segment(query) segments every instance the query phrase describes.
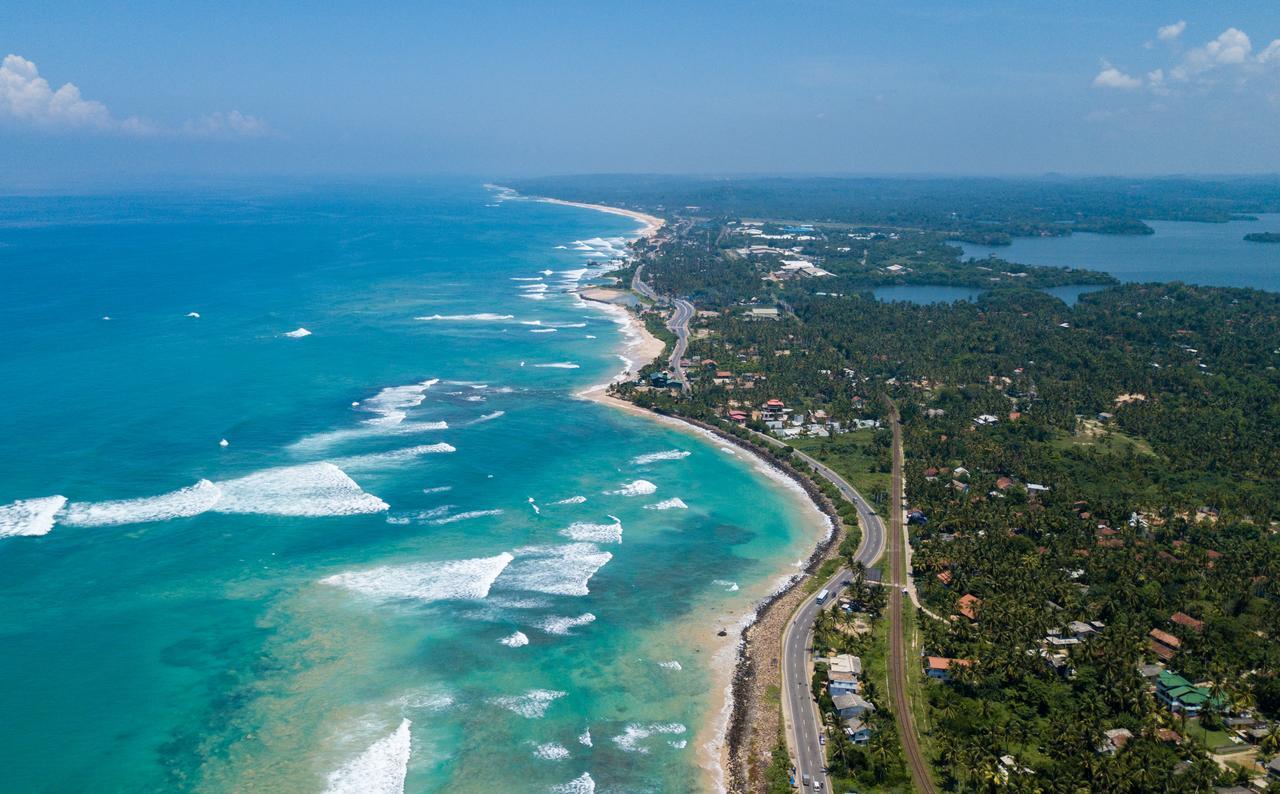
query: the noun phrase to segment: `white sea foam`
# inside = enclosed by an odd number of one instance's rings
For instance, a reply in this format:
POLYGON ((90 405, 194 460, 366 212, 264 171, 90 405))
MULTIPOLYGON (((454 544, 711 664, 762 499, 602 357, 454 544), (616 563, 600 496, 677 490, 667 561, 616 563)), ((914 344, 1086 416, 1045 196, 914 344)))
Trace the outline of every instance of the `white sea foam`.
POLYGON ((48 534, 54 526, 56 514, 66 505, 67 499, 60 495, 46 497, 18 500, 6 505, 0 506, 0 537, 27 536, 38 536, 48 534))
POLYGON ((686 726, 678 723, 657 723, 641 724, 633 723, 626 726, 623 734, 611 738, 612 740, 621 750, 645 754, 649 753, 649 748, 642 744, 646 739, 656 735, 680 735, 686 732, 686 726))
POLYGON ((451 491, 453 486, 449 485, 444 485, 442 486, 427 487, 422 489, 422 494, 433 494, 451 491))
POLYGON ((436 525, 442 525, 454 523, 460 521, 483 517, 502 515, 504 511, 501 509, 487 509, 485 510, 478 510, 466 511, 452 515, 448 515, 432 519, 430 523, 436 525))
POLYGON ((515 648, 526 646, 529 642, 528 636, 519 630, 510 635, 499 639, 498 642, 508 647, 515 648))
POLYGON ((514 598, 497 595, 492 595, 485 602, 491 606, 502 609, 548 609, 551 605, 551 600, 543 598, 514 598))
POLYGON ((310 335, 313 333, 304 327, 300 327, 294 330, 283 334, 285 337, 294 338, 302 338, 310 335))
POLYGON ((680 739, 682 740, 674 740, 667 742, 671 747, 675 749, 684 749, 687 745, 687 740, 680 739))
POLYGON ((585 496, 577 495, 554 502, 558 505, 579 504, 586 502, 587 500, 585 496))
POLYGON ((590 774, 585 772, 577 778, 566 783, 553 786, 551 790, 552 794, 595 794, 595 783, 590 774))
POLYGON ((320 580, 322 584, 342 587, 363 594, 386 600, 412 599, 427 602, 447 600, 478 600, 486 597, 494 582, 514 558, 506 552, 491 557, 382 566, 370 569, 340 573, 320 580))
POLYGON ((505 415, 505 411, 498 410, 483 415, 469 422, 468 424, 477 424, 494 420, 505 415))
POLYGON ((534 719, 543 717, 550 706, 556 700, 563 697, 568 693, 561 691, 538 689, 532 689, 520 695, 494 698, 490 702, 494 705, 504 708, 528 719, 534 719))
POLYGON ((194 318, 198 319, 202 316, 197 312, 191 311, 193 312, 188 312, 185 316, 189 318, 194 318))
POLYGON ((681 498, 675 497, 652 504, 645 505, 645 509, 659 510, 680 509, 688 509, 687 505, 681 498))
POLYGON ((549 616, 534 624, 548 634, 564 636, 570 634, 572 629, 590 624, 596 620, 596 616, 589 612, 575 617, 565 616, 549 616))
POLYGON ((418 321, 451 321, 458 322, 475 321, 480 322, 491 321, 505 321, 514 319, 513 315, 505 314, 485 313, 445 315, 438 314, 427 316, 414 317, 418 321))
POLYGON ((219 482, 202 480, 194 485, 158 496, 90 503, 70 503, 56 518, 63 523, 80 526, 109 526, 168 520, 195 516, 205 512, 310 517, 351 515, 381 512, 388 509, 388 505, 377 497, 366 492, 339 467, 327 461, 296 466, 267 469, 238 478, 219 482))
POLYGON ((579 743, 587 747, 592 747, 593 745, 591 734, 589 728, 585 729, 583 733, 579 735, 578 739, 579 743))
POLYGON ((362 753, 329 775, 326 794, 403 794, 411 751, 410 720, 404 719, 394 732, 376 742, 362 753))
POLYGON ((532 277, 511 277, 510 280, 524 282, 535 282, 542 281, 544 277, 538 276, 532 277))
POLYGON ((418 407, 424 402, 428 390, 437 383, 439 379, 431 379, 421 382, 384 388, 372 397, 352 404, 362 412, 374 414, 371 418, 363 420, 358 427, 341 429, 309 435, 289 445, 292 450, 300 452, 316 452, 344 442, 373 435, 418 433, 448 429, 447 423, 442 421, 406 421, 410 409, 418 407))
POLYGON ((166 494, 150 497, 89 503, 70 503, 59 517, 60 522, 74 526, 106 526, 161 521, 198 515, 212 509, 222 497, 222 489, 208 480, 201 480, 194 485, 166 494))
POLYGON ((712 584, 723 587, 728 592, 735 592, 739 590, 739 585, 735 582, 719 579, 713 580, 712 584))
POLYGON ((548 284, 542 283, 539 278, 538 283, 532 283, 520 285, 518 289, 525 292, 546 292, 549 288, 548 284))
POLYGON ((682 670, 682 666, 680 662, 675 660, 671 660, 658 663, 659 668, 676 671, 682 670))
POLYGON ((534 364, 533 367, 540 368, 574 369, 580 368, 579 364, 571 362, 555 362, 551 363, 534 364))
POLYGON ((384 468, 390 465, 405 463, 426 455, 433 454, 452 453, 457 449, 448 443, 440 442, 435 444, 421 445, 390 451, 353 456, 335 459, 331 462, 344 470, 355 471, 384 468))
POLYGON ((665 451, 644 454, 632 458, 631 463, 638 465, 644 465, 661 461, 682 459, 690 455, 690 451, 678 450, 674 449, 665 451))
POLYGON ((558 332, 556 328, 534 328, 530 329, 530 333, 541 334, 554 333, 558 332))
POLYGON ((558 546, 535 546, 516 549, 517 558, 498 583, 499 589, 528 591, 556 595, 580 596, 589 594, 588 583, 597 571, 612 559, 612 555, 590 543, 572 543, 558 546))
POLYGON ((214 507, 215 512, 226 513, 313 517, 348 515, 382 512, 388 509, 388 505, 377 497, 366 492, 340 468, 326 461, 296 466, 268 469, 236 479, 215 483, 221 489, 221 495, 214 507))
POLYGON ((642 495, 649 495, 656 492, 657 486, 650 481, 639 479, 632 482, 625 484, 619 489, 604 492, 608 495, 617 495, 630 497, 642 495))
POLYGON ((559 534, 575 541, 597 543, 621 543, 623 530, 621 521, 615 518, 614 522, 610 524, 604 524, 585 522, 575 522, 565 529, 560 530, 559 534))
POLYGON ((536 745, 533 755, 541 760, 563 760, 570 757, 569 750, 559 743, 553 742, 536 745))
POLYGON ((395 703, 403 709, 412 710, 443 711, 453 706, 455 702, 453 695, 435 690, 424 690, 407 694, 397 699, 395 703))

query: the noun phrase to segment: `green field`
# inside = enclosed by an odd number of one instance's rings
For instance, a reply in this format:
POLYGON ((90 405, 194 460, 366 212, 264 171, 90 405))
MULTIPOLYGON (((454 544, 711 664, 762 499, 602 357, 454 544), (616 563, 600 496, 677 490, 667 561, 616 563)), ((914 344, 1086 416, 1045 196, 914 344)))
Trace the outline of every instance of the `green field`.
POLYGON ((797 439, 789 442, 792 446, 817 458, 848 480, 870 503, 876 501, 876 494, 889 491, 891 476, 887 470, 888 462, 887 454, 882 458, 873 439, 876 431, 868 429, 855 431, 826 438, 811 438, 797 439))

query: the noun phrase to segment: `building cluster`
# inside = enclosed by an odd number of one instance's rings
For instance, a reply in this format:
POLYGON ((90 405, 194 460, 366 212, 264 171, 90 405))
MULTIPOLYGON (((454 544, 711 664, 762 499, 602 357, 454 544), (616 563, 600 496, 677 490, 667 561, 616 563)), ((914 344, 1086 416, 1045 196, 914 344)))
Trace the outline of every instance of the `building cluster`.
POLYGON ((826 686, 836 713, 842 724, 842 729, 854 744, 866 744, 871 738, 870 716, 877 708, 862 695, 862 663, 859 657, 848 654, 841 654, 818 660, 826 665, 826 686))
MULTIPOLYGON (((722 414, 730 421, 742 425, 750 421, 758 421, 764 424, 770 433, 780 439, 793 439, 803 437, 828 437, 845 433, 853 429, 862 429, 882 426, 880 420, 868 419, 857 419, 847 424, 831 418, 824 409, 806 410, 789 407, 781 399, 771 398, 756 406, 745 405, 738 401, 731 401, 722 414)), ((731 387, 737 382, 730 372, 716 372, 718 379, 723 373, 726 386, 731 387)))

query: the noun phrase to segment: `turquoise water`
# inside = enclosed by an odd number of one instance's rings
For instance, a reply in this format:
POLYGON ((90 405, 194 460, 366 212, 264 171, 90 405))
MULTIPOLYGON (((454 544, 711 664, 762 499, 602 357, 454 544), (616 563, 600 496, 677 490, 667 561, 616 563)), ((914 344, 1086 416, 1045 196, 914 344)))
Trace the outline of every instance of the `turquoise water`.
POLYGON ((1143 236, 1080 234, 1050 238, 1014 238, 1011 246, 991 247, 960 243, 965 257, 984 258, 991 254, 1009 261, 1037 265, 1079 267, 1105 271, 1126 282, 1157 282, 1174 281, 1213 286, 1244 287, 1280 291, 1280 245, 1245 242, 1244 234, 1256 232, 1280 232, 1280 214, 1263 214, 1254 221, 1235 221, 1221 224, 1162 221, 1147 221, 1156 233, 1143 236))
POLYGON ((0 199, 0 400, 0 638, 1 790, 396 791, 480 791, 669 791, 703 787, 697 732, 715 716, 710 656, 717 628, 730 626, 813 542, 819 528, 797 494, 714 442, 572 396, 618 372, 623 334, 611 316, 567 293, 635 232, 633 221, 583 209, 497 198, 476 184, 455 183, 299 187, 194 193, 0 199))

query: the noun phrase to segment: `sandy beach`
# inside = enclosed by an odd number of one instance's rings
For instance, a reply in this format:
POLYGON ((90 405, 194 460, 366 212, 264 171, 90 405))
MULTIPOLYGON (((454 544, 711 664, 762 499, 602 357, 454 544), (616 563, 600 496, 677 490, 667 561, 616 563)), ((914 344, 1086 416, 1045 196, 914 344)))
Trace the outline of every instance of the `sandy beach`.
MULTIPOLYGON (((626 365, 611 381, 584 389, 575 395, 692 434, 748 458, 762 474, 796 491, 797 507, 812 511, 816 550, 804 561, 779 569, 776 576, 745 591, 716 599, 673 628, 701 652, 708 652, 711 683, 708 714, 696 732, 695 745, 699 765, 704 771, 706 788, 725 793, 737 776, 731 766, 729 735, 732 723, 762 722, 761 735, 776 736, 777 714, 760 714, 762 706, 761 687, 746 685, 747 671, 761 668, 759 651, 780 642, 781 622, 794 606, 798 592, 792 585, 800 573, 831 549, 831 507, 820 505, 795 471, 785 471, 743 442, 684 419, 658 414, 609 394, 610 385, 633 378, 643 366, 656 361, 665 352, 666 344, 649 332, 638 316, 618 300, 630 293, 620 289, 596 286, 580 289, 577 295, 611 316, 622 329, 625 341, 620 356, 626 365), (723 638, 710 630, 711 626, 725 631, 723 638)), ((605 206, 542 198, 538 200, 629 216, 646 224, 641 237, 653 236, 664 221, 639 212, 605 206)), ((745 730, 751 743, 762 744, 756 731, 745 730)), ((772 750, 771 744, 756 749, 772 750)))
POLYGON ((562 205, 578 207, 628 217, 638 221, 646 225, 639 232, 640 238, 650 238, 665 224, 665 220, 642 212, 610 206, 568 201, 544 197, 532 197, 533 200, 562 205))

